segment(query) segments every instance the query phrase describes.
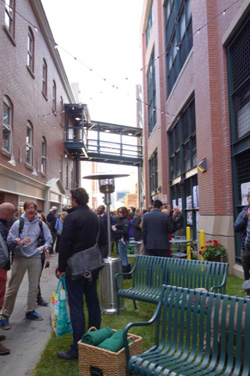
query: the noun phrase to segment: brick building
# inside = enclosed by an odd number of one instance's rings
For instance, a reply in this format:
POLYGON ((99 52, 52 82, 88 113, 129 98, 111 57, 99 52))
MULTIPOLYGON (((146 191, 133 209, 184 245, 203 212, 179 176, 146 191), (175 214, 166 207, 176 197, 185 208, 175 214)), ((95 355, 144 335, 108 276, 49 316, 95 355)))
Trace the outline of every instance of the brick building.
POLYGON ((8 201, 20 208, 25 200, 30 199, 36 200, 39 208, 47 213, 51 205, 56 205, 60 210, 64 206, 69 204, 69 189, 77 186, 78 178, 78 168, 77 163, 65 149, 65 105, 74 104, 75 100, 63 66, 43 8, 40 0, 8 0, 0 2, 0 96, 2 104, 0 108, 0 115, 2 119, 2 131, 0 137, 0 202, 8 201))
POLYGON ((250 49, 249 41, 250 29, 250 5, 248 0, 145 0, 142 21, 143 68, 144 146, 145 207, 153 199, 164 195, 172 205, 180 205, 185 217, 185 225, 191 225, 193 239, 199 238, 199 231, 204 229, 206 240, 217 239, 225 245, 228 251, 231 272, 240 273, 240 242, 233 229, 233 222, 244 204, 246 193, 250 188, 250 49))

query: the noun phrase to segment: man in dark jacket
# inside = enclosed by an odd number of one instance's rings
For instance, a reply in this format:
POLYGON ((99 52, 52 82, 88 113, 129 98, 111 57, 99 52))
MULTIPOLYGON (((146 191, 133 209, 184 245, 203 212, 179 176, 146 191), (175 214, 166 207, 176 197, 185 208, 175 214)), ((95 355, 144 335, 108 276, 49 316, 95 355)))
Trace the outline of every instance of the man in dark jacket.
POLYGON ((53 241, 49 251, 50 255, 53 255, 53 250, 57 235, 57 230, 55 226, 56 226, 57 218, 55 214, 56 214, 57 208, 56 206, 52 206, 50 210, 50 212, 47 216, 47 220, 48 226, 51 232, 51 234, 53 241))
MULTIPOLYGON (((9 251, 13 249, 20 244, 20 238, 14 239, 16 240, 7 241, 8 231, 9 233, 8 226, 8 221, 13 217, 15 210, 15 206, 10 203, 4 203, 0 205, 0 232, 4 241, 6 242, 7 247, 9 251)), ((0 268, 0 311, 3 305, 6 288, 7 272, 10 268, 10 259, 4 268, 0 268)), ((5 336, 0 335, 0 355, 5 355, 10 354, 10 350, 2 345, 1 341, 5 340, 5 336)))
POLYGON ((88 206, 89 196, 84 188, 78 188, 71 191, 72 199, 72 209, 68 210, 68 215, 65 219, 59 247, 59 270, 58 277, 61 278, 66 274, 66 285, 68 293, 71 320, 73 332, 73 341, 70 346, 70 350, 66 351, 61 351, 57 354, 60 359, 70 360, 78 357, 78 342, 82 337, 85 332, 85 319, 83 307, 83 295, 85 295, 86 304, 88 309, 88 328, 93 326, 99 329, 101 322, 101 315, 97 290, 97 283, 98 273, 93 274, 93 279, 89 280, 85 278, 81 280, 72 280, 67 271, 67 261, 71 255, 89 248, 95 245, 100 227, 100 234, 98 244, 101 246, 105 244, 105 237, 103 224, 98 217, 88 206))
MULTIPOLYGON (((249 271, 250 273, 250 251, 246 249, 245 245, 246 237, 247 224, 250 211, 250 191, 247 196, 248 205, 244 207, 242 211, 239 214, 234 224, 234 229, 236 232, 240 232, 241 236, 241 260, 244 273, 244 278, 245 280, 249 280, 250 276, 249 271)), ((250 295, 250 290, 247 290, 247 295, 250 295)))
POLYGON ((143 212, 141 208, 137 209, 133 218, 133 230, 134 238, 136 242, 139 242, 139 247, 137 247, 136 253, 138 253, 142 255, 144 252, 144 247, 142 239, 142 218, 143 212), (139 253, 138 251, 139 249, 139 253))
POLYGON ((161 212, 162 204, 161 200, 154 200, 154 208, 143 216, 143 226, 142 230, 143 236, 143 242, 145 246, 145 253, 146 255, 167 257, 170 256, 170 246, 168 237, 168 233, 172 233, 173 228, 171 223, 167 214, 161 212))

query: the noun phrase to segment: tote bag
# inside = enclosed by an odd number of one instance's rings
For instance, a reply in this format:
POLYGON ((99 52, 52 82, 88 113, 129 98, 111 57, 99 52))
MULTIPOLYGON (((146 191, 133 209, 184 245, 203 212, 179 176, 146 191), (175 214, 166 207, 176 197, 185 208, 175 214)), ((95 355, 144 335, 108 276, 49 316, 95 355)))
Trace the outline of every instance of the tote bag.
POLYGON ((7 246, 0 232, 0 268, 4 268, 6 265, 9 259, 9 255, 7 246))
POLYGON ((50 325, 58 338, 66 334, 72 333, 72 328, 68 312, 67 299, 66 287, 65 280, 64 276, 58 283, 57 290, 52 293, 50 305, 51 310, 50 315, 50 325))

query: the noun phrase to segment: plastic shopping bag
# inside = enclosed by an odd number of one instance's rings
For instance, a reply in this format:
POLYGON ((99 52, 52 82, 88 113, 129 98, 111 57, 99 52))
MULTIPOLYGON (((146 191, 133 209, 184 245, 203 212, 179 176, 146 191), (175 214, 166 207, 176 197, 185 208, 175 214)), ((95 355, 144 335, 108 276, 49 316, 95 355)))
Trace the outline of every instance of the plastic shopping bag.
POLYGON ((67 308, 66 286, 64 277, 58 281, 57 290, 52 293, 50 304, 50 326, 54 331, 57 337, 62 336, 66 334, 72 333, 72 328, 67 308))

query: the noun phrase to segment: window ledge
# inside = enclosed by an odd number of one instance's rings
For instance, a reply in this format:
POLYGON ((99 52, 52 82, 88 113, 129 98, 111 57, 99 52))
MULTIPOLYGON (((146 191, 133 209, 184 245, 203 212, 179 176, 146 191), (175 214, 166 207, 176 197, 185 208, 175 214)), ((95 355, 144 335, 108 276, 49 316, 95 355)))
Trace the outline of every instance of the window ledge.
POLYGON ((35 79, 35 75, 34 74, 30 68, 30 67, 26 65, 26 67, 28 71, 32 77, 34 79, 35 79))
POLYGON ((32 171, 33 171, 33 169, 34 167, 30 164, 26 162, 25 164, 26 168, 27 168, 32 171))
POLYGON ((48 101, 48 98, 46 94, 42 91, 42 94, 46 101, 48 101))
POLYGON ((13 45, 16 46, 16 44, 15 40, 13 36, 9 31, 7 27, 4 25, 3 24, 3 28, 8 37, 13 45))
POLYGON ((2 154, 8 157, 11 157, 11 152, 10 152, 7 150, 3 148, 2 149, 2 154))

